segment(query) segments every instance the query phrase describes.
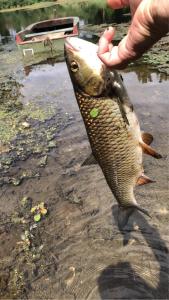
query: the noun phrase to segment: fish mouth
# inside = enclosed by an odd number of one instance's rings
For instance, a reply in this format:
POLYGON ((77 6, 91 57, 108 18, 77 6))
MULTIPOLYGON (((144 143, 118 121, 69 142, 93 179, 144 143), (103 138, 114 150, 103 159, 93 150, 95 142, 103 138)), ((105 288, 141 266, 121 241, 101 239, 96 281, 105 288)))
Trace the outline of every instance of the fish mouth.
POLYGON ((68 36, 65 40, 65 47, 67 50, 74 51, 78 51, 80 50, 76 48, 71 42, 71 38, 69 37, 68 36))
POLYGON ((90 53, 95 55, 97 53, 98 47, 98 46, 92 43, 87 41, 80 38, 74 37, 67 37, 65 40, 65 47, 67 50, 79 52, 79 51, 83 53, 90 53))

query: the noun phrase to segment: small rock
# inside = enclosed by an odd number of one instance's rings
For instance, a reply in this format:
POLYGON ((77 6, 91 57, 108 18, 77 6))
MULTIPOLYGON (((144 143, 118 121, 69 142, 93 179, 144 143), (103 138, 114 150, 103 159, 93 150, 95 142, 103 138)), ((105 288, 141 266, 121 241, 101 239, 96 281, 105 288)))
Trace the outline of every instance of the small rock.
POLYGON ((22 121, 22 127, 25 129, 30 128, 30 124, 28 122, 24 121, 23 123, 22 121))

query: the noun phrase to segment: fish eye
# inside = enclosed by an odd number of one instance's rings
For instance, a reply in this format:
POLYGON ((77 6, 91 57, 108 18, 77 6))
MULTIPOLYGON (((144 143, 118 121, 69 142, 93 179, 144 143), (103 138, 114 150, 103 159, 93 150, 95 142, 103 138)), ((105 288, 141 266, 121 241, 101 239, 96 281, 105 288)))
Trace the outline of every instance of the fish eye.
POLYGON ((73 72, 77 72, 79 68, 77 63, 74 61, 71 63, 71 71, 73 72))

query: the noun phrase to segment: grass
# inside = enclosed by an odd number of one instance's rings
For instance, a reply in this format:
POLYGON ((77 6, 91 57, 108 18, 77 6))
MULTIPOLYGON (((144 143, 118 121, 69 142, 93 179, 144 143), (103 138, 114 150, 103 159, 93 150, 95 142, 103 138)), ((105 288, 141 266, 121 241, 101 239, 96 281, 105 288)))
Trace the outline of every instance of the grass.
MULTIPOLYGON (((54 6, 58 4, 66 4, 70 5, 71 4, 77 4, 81 2, 86 2, 99 4, 99 5, 104 6, 105 4, 106 3, 102 0, 56 0, 54 1, 42 2, 29 5, 17 7, 13 7, 6 9, 1 9, 0 12, 1 13, 7 12, 11 12, 21 10, 31 10, 44 8, 54 6)), ((0 0, 1 3, 2 0, 0 0)), ((5 0, 7 1, 9 0, 5 0)))
POLYGON ((57 5, 57 2, 52 1, 54 2, 48 1, 50 2, 43 2, 37 3, 30 5, 19 7, 15 7, 7 9, 4 9, 0 10, 0 13, 9 12, 11 12, 21 10, 31 10, 43 8, 49 7, 57 5))

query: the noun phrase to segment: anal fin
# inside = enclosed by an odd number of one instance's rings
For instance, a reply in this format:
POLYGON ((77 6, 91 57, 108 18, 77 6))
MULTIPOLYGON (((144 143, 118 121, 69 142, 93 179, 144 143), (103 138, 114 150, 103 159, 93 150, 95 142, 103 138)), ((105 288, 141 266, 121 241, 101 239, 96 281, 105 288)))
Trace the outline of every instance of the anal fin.
POLYGON ((142 135, 141 133, 142 137, 142 139, 145 144, 150 145, 153 141, 153 136, 149 133, 142 131, 142 135))
POLYGON ((156 182, 152 180, 144 174, 142 174, 138 179, 136 185, 137 186, 143 185, 146 184, 156 182))
POLYGON ((154 157, 158 159, 162 158, 161 154, 157 153, 154 149, 145 143, 144 142, 140 142, 140 146, 142 147, 143 152, 154 157))

